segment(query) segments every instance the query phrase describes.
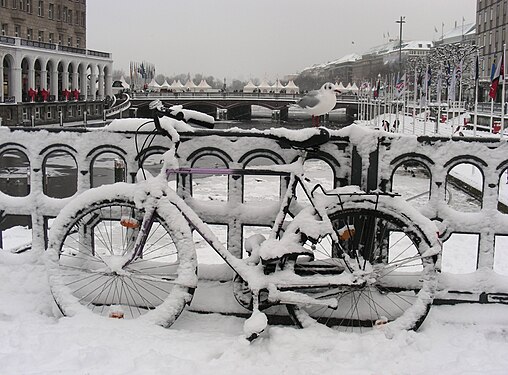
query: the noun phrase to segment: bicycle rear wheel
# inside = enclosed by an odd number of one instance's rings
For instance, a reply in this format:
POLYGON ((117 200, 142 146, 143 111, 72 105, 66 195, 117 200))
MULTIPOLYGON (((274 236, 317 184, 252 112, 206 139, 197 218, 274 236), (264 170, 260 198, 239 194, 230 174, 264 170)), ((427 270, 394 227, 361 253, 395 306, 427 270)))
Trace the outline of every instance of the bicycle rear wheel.
POLYGON ((338 238, 338 243, 331 244, 319 243, 315 250, 316 258, 319 262, 328 264, 344 272, 355 272, 358 276, 369 275, 365 285, 352 287, 347 286, 311 288, 297 290, 315 298, 336 298, 338 305, 337 309, 320 306, 305 306, 287 305, 288 312, 297 326, 302 327, 314 321, 345 331, 361 332, 380 325, 389 326, 393 329, 418 329, 428 314, 434 295, 436 280, 435 259, 440 247, 435 227, 431 221, 426 218, 400 198, 386 195, 357 195, 341 196, 341 202, 329 208, 328 214, 338 238), (345 253, 339 257, 339 247, 345 253))
POLYGON ((56 302, 63 314, 71 316, 80 313, 92 313, 113 318, 144 319, 163 326, 170 326, 181 312, 186 303, 190 303, 197 282, 195 252, 189 225, 175 206, 166 199, 159 199, 145 195, 140 186, 121 183, 89 190, 65 207, 52 225, 46 260, 51 290, 56 302), (148 230, 142 250, 134 255, 135 244, 141 230, 148 230), (140 194, 142 199, 137 199, 136 194, 140 194), (145 214, 153 211, 153 215, 145 214))

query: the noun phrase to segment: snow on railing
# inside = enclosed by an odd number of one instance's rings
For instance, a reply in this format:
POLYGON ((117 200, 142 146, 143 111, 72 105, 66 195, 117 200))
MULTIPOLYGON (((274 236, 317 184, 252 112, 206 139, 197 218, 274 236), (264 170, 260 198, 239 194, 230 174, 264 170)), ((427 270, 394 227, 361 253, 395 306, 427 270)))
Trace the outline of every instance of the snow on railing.
POLYGON ((108 118, 116 115, 129 109, 131 106, 130 96, 128 94, 124 93, 126 97, 126 98, 123 102, 116 106, 114 106, 108 109, 104 110, 104 114, 106 118, 108 118))
MULTIPOLYGON (((508 216, 498 210, 499 194, 504 188, 508 163, 508 142, 495 138, 472 139, 405 136, 378 131, 368 131, 359 126, 354 125, 338 131, 332 131, 332 140, 317 151, 309 154, 311 158, 324 160, 331 169, 330 186, 356 184, 367 190, 390 190, 393 184, 395 171, 405 163, 418 163, 426 168, 429 174, 429 200, 420 209, 423 214, 437 221, 446 245, 455 234, 467 234, 477 238, 477 251, 472 255, 455 246, 455 251, 475 267, 469 274, 456 274, 443 268, 441 276, 441 297, 447 299, 491 301, 502 301, 508 292, 508 241, 508 216), (446 185, 448 172, 461 163, 471 164, 481 172, 483 196, 480 209, 475 212, 460 212, 448 205, 446 185)), ((72 170, 73 182, 67 185, 76 187, 71 193, 78 194, 96 185, 95 177, 99 168, 103 175, 105 169, 113 170, 113 163, 124 168, 119 175, 125 176, 128 182, 134 181, 138 167, 133 132, 116 132, 99 129, 46 129, 34 128, 18 129, 0 128, 0 158, 15 155, 25 157, 29 163, 29 192, 23 196, 12 196, 4 192, 5 183, 0 185, 0 224, 11 217, 26 217, 32 228, 32 247, 44 249, 48 224, 72 197, 60 199, 50 196, 48 186, 55 174, 61 174, 63 169, 72 170), (106 154, 111 163, 105 166, 103 158, 106 154), (58 163, 66 167, 62 169, 54 168, 58 163)), ((225 239, 231 252, 241 256, 245 228, 269 227, 276 212, 276 205, 248 201, 244 196, 245 189, 269 179, 259 175, 250 180, 232 175, 215 177, 218 184, 223 184, 224 196, 218 197, 200 189, 200 180, 189 175, 178 175, 177 191, 205 221, 226 228, 225 239)), ((181 144, 178 150, 181 167, 194 167, 205 161, 217 167, 243 168, 256 162, 270 160, 276 163, 291 163, 299 153, 276 140, 278 134, 287 135, 287 131, 277 129, 272 131, 210 130, 198 130, 181 133, 181 144)), ((140 157, 148 163, 158 163, 152 156, 161 154, 169 147, 169 140, 158 136, 140 157)), ((142 144, 151 133, 144 132, 137 144, 142 144)), ((277 184, 283 190, 285 180, 282 176, 277 184)), ((5 168, 0 174, 0 183, 5 176, 5 168)))

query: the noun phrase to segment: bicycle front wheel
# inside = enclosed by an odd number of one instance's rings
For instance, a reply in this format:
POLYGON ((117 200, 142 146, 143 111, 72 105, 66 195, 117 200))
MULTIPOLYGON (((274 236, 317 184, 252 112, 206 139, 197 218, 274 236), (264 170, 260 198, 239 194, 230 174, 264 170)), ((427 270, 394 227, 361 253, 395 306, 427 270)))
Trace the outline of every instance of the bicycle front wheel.
POLYGON ((391 329, 418 329, 428 314, 433 299, 436 282, 436 271, 435 267, 436 253, 441 249, 434 224, 400 198, 386 195, 355 194, 350 196, 341 196, 341 202, 330 207, 328 214, 338 238, 338 243, 319 243, 315 250, 316 262, 324 263, 342 272, 351 272, 366 280, 361 286, 349 286, 310 288, 301 291, 316 299, 325 298, 335 298, 338 305, 336 309, 320 306, 303 306, 287 305, 289 314, 298 326, 302 327, 315 320, 326 325, 335 327, 339 330, 361 332, 379 326, 391 326, 391 329))
POLYGON ((139 185, 121 183, 88 190, 64 208, 52 225, 46 260, 51 290, 55 300, 63 314, 71 316, 80 313, 92 313, 113 318, 144 319, 163 326, 171 325, 191 299, 196 283, 196 257, 189 225, 175 206, 165 198, 158 199, 143 192, 139 185), (136 245, 142 235, 143 246, 136 245))

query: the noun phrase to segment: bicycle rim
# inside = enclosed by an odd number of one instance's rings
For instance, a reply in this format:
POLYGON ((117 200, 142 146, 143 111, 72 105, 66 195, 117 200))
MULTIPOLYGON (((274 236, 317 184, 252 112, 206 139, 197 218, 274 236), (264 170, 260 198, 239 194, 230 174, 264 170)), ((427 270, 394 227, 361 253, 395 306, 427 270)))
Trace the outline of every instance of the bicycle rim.
MULTIPOLYGON (((344 205, 338 205, 329 210, 329 217, 338 236, 338 244, 347 253, 344 259, 337 258, 331 243, 320 242, 315 249, 316 258, 322 263, 332 265, 344 272, 366 272, 374 276, 367 280, 364 286, 321 287, 298 290, 316 298, 335 298, 338 305, 337 309, 320 306, 312 306, 298 307, 294 305, 287 305, 289 314, 298 326, 304 327, 314 320, 342 331, 363 332, 378 327, 389 326, 402 329, 418 329, 428 314, 433 297, 435 286, 435 259, 421 256, 429 247, 429 237, 436 233, 425 233, 421 227, 407 216, 390 207, 389 201, 395 197, 381 196, 381 202, 371 203, 361 202, 361 198, 355 197, 344 205)), ((427 220, 420 215, 417 220, 427 220)))
POLYGON ((143 216, 151 207, 137 206, 130 195, 112 198, 103 197, 83 206, 77 205, 71 211, 72 220, 51 229, 56 233, 48 250, 53 253, 50 271, 50 285, 57 304, 65 315, 73 315, 78 311, 87 310, 97 315, 115 318, 133 319, 146 318, 164 326, 170 325, 180 313, 186 303, 190 302, 194 288, 196 263, 194 250, 188 226, 175 207, 165 207, 165 214, 169 208, 173 213, 171 220, 161 217, 156 211, 142 250, 134 257, 133 252, 138 234, 143 226, 143 216))

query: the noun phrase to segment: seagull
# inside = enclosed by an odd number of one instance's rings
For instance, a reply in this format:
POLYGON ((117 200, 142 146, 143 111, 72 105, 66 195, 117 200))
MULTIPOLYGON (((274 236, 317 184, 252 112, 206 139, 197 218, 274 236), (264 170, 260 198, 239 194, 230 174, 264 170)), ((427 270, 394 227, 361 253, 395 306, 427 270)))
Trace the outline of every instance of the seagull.
POLYGON ((319 116, 329 113, 336 105, 336 93, 340 93, 335 84, 327 82, 318 90, 313 90, 300 99, 296 104, 297 105, 305 110, 312 115, 312 122, 314 126, 319 126, 319 116))

